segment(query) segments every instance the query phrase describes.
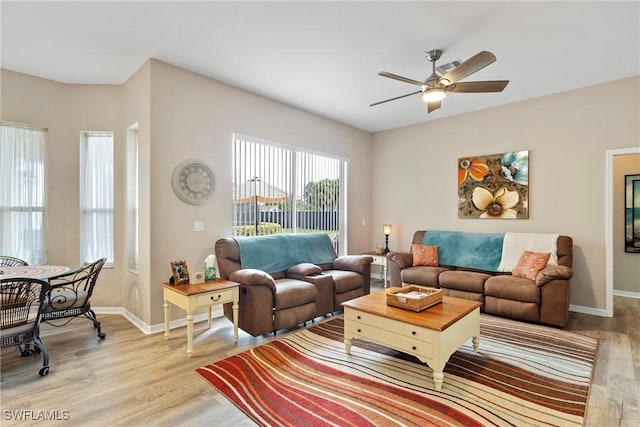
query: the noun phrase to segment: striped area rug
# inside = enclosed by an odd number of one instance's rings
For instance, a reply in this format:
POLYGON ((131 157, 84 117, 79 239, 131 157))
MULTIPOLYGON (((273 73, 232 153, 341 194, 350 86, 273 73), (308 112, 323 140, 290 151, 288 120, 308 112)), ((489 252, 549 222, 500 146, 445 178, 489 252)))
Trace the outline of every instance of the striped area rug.
POLYGON ((413 357, 364 340, 354 340, 351 356, 345 354, 343 339, 343 318, 339 317, 198 369, 199 374, 259 425, 268 426, 490 426, 579 426, 583 424, 597 346, 596 339, 561 330, 482 315, 480 351, 475 354, 470 340, 452 356, 446 366, 444 383, 441 391, 435 391, 431 369, 413 357))

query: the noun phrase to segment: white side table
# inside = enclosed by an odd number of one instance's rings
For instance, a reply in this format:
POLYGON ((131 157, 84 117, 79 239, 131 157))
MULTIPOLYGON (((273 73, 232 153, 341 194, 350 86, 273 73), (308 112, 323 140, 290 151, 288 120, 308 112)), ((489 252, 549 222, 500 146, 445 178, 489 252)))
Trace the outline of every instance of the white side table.
POLYGON ((367 255, 373 258, 372 265, 378 265, 382 267, 384 286, 385 290, 388 286, 387 277, 388 262, 386 254, 379 254, 374 251, 366 252, 362 255, 367 255))
POLYGON ((208 326, 210 329, 212 320, 211 318, 213 306, 226 303, 233 303, 234 342, 238 342, 238 319, 239 297, 239 283, 220 279, 206 281, 201 284, 179 284, 179 285, 164 283, 164 314, 165 340, 169 340, 170 303, 186 310, 187 334, 187 356, 191 357, 193 350, 193 322, 195 309, 199 307, 208 307, 208 326))

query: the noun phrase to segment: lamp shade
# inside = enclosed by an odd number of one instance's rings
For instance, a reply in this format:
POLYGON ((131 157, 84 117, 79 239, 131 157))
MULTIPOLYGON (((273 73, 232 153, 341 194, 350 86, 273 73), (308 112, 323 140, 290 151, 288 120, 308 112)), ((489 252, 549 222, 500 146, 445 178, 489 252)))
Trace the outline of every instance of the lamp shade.
POLYGON ((392 225, 390 224, 383 224, 383 233, 388 236, 389 235, 391 234, 392 225))

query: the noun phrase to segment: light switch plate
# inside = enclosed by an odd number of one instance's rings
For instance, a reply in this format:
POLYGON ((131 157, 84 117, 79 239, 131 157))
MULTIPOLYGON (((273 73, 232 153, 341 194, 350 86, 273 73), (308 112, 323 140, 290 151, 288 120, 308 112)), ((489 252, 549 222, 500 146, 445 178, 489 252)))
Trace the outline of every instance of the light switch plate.
POLYGON ((204 222, 202 221, 194 221, 193 224, 193 231, 197 232, 201 232, 204 231, 204 222))

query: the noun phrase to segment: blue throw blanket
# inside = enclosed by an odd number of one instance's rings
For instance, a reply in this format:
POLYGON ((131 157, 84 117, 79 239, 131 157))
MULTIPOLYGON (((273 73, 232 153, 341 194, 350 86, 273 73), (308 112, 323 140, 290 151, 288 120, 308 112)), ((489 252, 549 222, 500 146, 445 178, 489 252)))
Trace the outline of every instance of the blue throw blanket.
POLYGON ((285 234, 251 237, 236 237, 240 252, 240 261, 243 268, 259 269, 268 273, 274 273, 284 271, 296 264, 305 263, 321 264, 334 262, 336 255, 328 234, 316 233, 312 234, 285 234))
POLYGON ((438 264, 445 265, 469 268, 493 272, 497 272, 501 260, 504 236, 504 233, 477 233, 461 232, 439 231, 427 231, 423 239, 423 244, 438 246, 438 264))

